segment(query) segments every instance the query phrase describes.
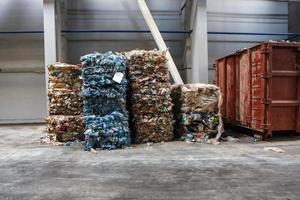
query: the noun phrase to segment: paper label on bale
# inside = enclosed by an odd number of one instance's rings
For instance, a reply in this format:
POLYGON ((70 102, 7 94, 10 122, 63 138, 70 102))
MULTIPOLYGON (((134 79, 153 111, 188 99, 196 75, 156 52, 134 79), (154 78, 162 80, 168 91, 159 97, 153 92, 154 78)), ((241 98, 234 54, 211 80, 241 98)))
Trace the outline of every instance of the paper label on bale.
POLYGON ((114 75, 113 80, 118 83, 122 83, 121 82, 124 76, 124 74, 120 72, 116 72, 114 75))

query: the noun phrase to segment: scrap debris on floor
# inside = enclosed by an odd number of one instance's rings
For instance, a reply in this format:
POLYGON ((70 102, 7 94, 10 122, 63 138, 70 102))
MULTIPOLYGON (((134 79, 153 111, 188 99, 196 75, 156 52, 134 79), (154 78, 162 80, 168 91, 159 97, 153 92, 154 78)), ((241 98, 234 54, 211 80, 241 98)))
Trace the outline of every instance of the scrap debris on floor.
POLYGON ((264 150, 269 151, 271 151, 279 153, 284 153, 285 151, 280 148, 276 147, 265 147, 264 150))

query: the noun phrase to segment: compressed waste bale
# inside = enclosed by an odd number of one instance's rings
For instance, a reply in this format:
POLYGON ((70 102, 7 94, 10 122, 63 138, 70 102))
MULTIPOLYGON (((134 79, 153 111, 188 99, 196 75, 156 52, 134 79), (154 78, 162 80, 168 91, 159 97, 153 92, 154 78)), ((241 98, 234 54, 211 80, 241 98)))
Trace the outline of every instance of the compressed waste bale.
POLYGON ((54 63, 56 64, 49 65, 48 68, 48 76, 49 80, 48 85, 49 90, 61 88, 62 89, 68 89, 74 91, 81 91, 82 80, 81 77, 81 68, 80 66, 72 65, 64 63, 54 63))
POLYGON ((155 50, 148 51, 144 50, 136 50, 125 53, 128 59, 128 74, 130 86, 130 95, 128 99, 131 113, 130 121, 133 132, 135 143, 158 142, 173 140, 173 129, 172 122, 173 118, 172 113, 172 104, 170 96, 171 91, 170 90, 169 76, 168 72, 167 59, 164 52, 155 50))
POLYGON ((49 114, 52 115, 82 115, 83 111, 83 101, 82 97, 80 93, 76 91, 71 91, 63 89, 58 89, 54 90, 50 90, 48 93, 49 101, 49 114))
POLYGON ((102 54, 96 52, 96 53, 86 55, 81 57, 82 64, 83 68, 82 72, 83 84, 84 108, 84 112, 85 116, 90 115, 99 115, 103 116, 111 113, 115 111, 121 112, 127 116, 126 104, 127 80, 125 76, 126 70, 126 59, 123 55, 115 53, 109 52, 102 54))
POLYGON ((104 116, 111 113, 113 111, 119 112, 124 114, 127 115, 126 103, 125 99, 121 98, 99 98, 95 97, 93 98, 85 98, 84 105, 84 114, 85 116, 92 115, 97 115, 104 116))
POLYGON ((170 91, 170 83, 166 82, 167 83, 162 83, 158 82, 155 84, 150 85, 148 84, 144 86, 141 84, 137 84, 133 81, 131 81, 130 84, 130 88, 135 91, 138 90, 139 92, 139 94, 158 95, 164 95, 169 96, 171 92, 170 91))
POLYGON ((128 117, 121 113, 117 112, 114 112, 108 115, 102 116, 91 115, 84 117, 86 127, 90 127, 85 132, 85 150, 88 151, 92 148, 113 149, 122 148, 127 146, 131 143, 129 127, 128 122, 128 117))
POLYGON ((85 130, 85 150, 89 151, 93 148, 111 149, 122 148, 129 145, 131 141, 128 120, 128 113, 126 107, 127 80, 125 75, 126 73, 126 59, 122 54, 109 52, 103 54, 97 53, 88 54, 81 57, 82 64, 83 92, 84 101, 83 105, 84 109, 85 130))
POLYGON ((220 91, 218 87, 214 85, 208 84, 181 84, 179 85, 174 85, 172 88, 172 97, 174 105, 173 112, 174 110, 175 125, 176 135, 183 140, 187 141, 196 142, 205 142, 209 139, 213 137, 220 137, 219 133, 222 131, 222 124, 220 112, 221 98, 220 91))
POLYGON ((173 104, 171 102, 171 98, 170 96, 166 96, 165 98, 160 97, 162 96, 152 95, 140 95, 134 94, 136 95, 132 95, 131 100, 131 110, 135 115, 140 114, 156 114, 157 112, 162 113, 171 113, 173 104))
POLYGON ((126 106, 126 100, 127 80, 125 76, 126 70, 126 59, 123 55, 116 53, 108 52, 103 54, 97 53, 88 54, 81 57, 83 69, 82 73, 83 81, 84 110, 85 115, 104 115, 109 114, 114 111, 122 112, 127 115, 126 106), (109 110, 105 112, 102 110, 109 110))
POLYGON ((168 113, 164 113, 166 114, 161 113, 160 115, 156 114, 149 114, 135 115, 134 117, 133 126, 135 131, 135 139, 136 143, 157 142, 169 141, 173 139, 173 125, 172 116, 168 113))
POLYGON ((49 103, 48 105, 49 115, 47 119, 47 130, 50 137, 51 142, 65 142, 77 140, 82 140, 84 135, 83 134, 84 128, 82 115, 83 113, 83 101, 81 93, 81 89, 82 83, 81 74, 82 70, 80 66, 63 63, 56 63, 48 66, 48 91, 49 103))
POLYGON ((127 80, 124 76, 126 72, 126 61, 124 56, 120 54, 116 54, 109 52, 102 54, 96 52, 96 53, 86 55, 81 57, 82 64, 83 68, 82 74, 83 82, 83 97, 97 97, 120 98, 126 98, 127 80))
POLYGON ((63 142, 72 141, 77 140, 75 139, 82 140, 83 138, 84 127, 83 120, 83 116, 77 115, 52 115, 47 117, 47 131, 49 134, 51 140, 54 141, 63 142))

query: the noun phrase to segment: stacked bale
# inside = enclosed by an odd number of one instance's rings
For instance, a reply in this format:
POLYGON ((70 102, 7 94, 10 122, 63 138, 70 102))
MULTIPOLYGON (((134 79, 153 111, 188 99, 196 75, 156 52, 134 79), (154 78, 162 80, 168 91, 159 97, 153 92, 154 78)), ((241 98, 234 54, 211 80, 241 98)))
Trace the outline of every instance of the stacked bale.
POLYGON ((82 104, 82 97, 80 93, 81 92, 62 89, 56 89, 54 90, 50 90, 48 91, 49 103, 49 114, 52 115, 82 115, 83 111, 82 104))
POLYGON ((134 139, 136 143, 157 142, 168 141, 173 139, 172 112, 172 106, 170 94, 170 87, 167 60, 165 54, 165 52, 153 50, 149 51, 141 50, 135 50, 130 52, 126 53, 128 60, 128 74, 130 81, 130 94, 129 101, 131 112, 131 127, 134 132, 134 139))
POLYGON ((79 115, 52 115, 47 118, 47 125, 48 123, 47 130, 50 136, 50 140, 56 142, 62 142, 73 141, 77 139, 82 141, 83 137, 83 133, 84 129, 83 122, 83 117, 79 115))
POLYGON ((81 57, 83 69, 82 73, 83 81, 84 111, 84 119, 86 131, 85 150, 89 150, 93 148, 112 149, 121 148, 130 144, 130 134, 128 122, 128 114, 126 108, 126 100, 127 80, 125 76, 126 70, 126 60, 124 56, 116 53, 109 52, 104 54, 96 53, 86 55, 81 57))
POLYGON ((187 84, 185 85, 174 85, 172 88, 172 94, 171 94, 174 105, 174 117, 176 122, 175 124, 175 128, 177 136, 183 140, 187 141, 196 142, 205 142, 209 139, 213 137, 218 136, 219 137, 222 130, 222 123, 219 110, 220 112, 221 97, 219 88, 217 86, 208 84, 187 84))
POLYGON ((83 119, 82 112, 83 114, 82 104, 81 87, 82 83, 81 76, 81 67, 75 65, 71 65, 63 63, 56 63, 48 66, 48 96, 49 100, 48 109, 49 115, 47 118, 47 130, 51 141, 62 142, 73 141, 77 139, 82 139, 83 131, 83 119))

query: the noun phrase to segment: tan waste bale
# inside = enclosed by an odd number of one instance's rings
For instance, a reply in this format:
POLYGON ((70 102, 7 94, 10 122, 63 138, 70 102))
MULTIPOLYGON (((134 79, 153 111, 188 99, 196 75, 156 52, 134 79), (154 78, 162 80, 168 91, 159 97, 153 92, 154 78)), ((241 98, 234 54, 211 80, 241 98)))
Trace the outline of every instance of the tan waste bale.
POLYGON ((83 133, 84 129, 83 122, 83 116, 77 115, 72 116, 62 115, 54 115, 47 117, 47 131, 49 134, 51 140, 56 141, 62 142, 73 141, 77 139, 82 140, 83 138, 83 133))
POLYGON ((48 68, 48 72, 49 84, 48 86, 49 90, 61 88, 62 89, 67 89, 75 91, 81 91, 82 82, 81 75, 81 67, 76 65, 72 65, 64 63, 54 63, 56 64, 49 65, 48 68))
POLYGON ((176 131, 176 135, 183 140, 196 142, 195 141, 207 142, 210 139, 214 137, 218 139, 223 131, 222 121, 220 113, 221 97, 220 90, 217 86, 209 84, 183 84, 179 85, 172 85, 172 97, 174 105, 174 114, 176 131))
POLYGON ((49 114, 52 115, 79 115, 83 114, 83 99, 80 92, 75 92, 63 89, 57 89, 55 90, 49 91, 48 95, 49 99, 49 114))
POLYGON ((48 66, 48 94, 49 100, 48 107, 49 115, 47 118, 47 131, 50 138, 51 142, 62 142, 73 141, 77 139, 82 141, 83 137, 83 116, 82 118, 83 110, 83 100, 81 95, 81 91, 82 81, 81 76, 82 70, 80 66, 63 63, 56 63, 48 66))
POLYGON ((134 136, 134 141, 137 143, 156 142, 169 141, 173 139, 173 127, 172 123, 173 119, 172 108, 172 104, 170 96, 171 90, 170 92, 171 86, 169 82, 169 75, 166 55, 165 57, 165 52, 153 50, 149 51, 141 50, 136 50, 126 53, 128 60, 128 74, 130 86, 130 93, 129 97, 131 114, 130 120, 134 136))

